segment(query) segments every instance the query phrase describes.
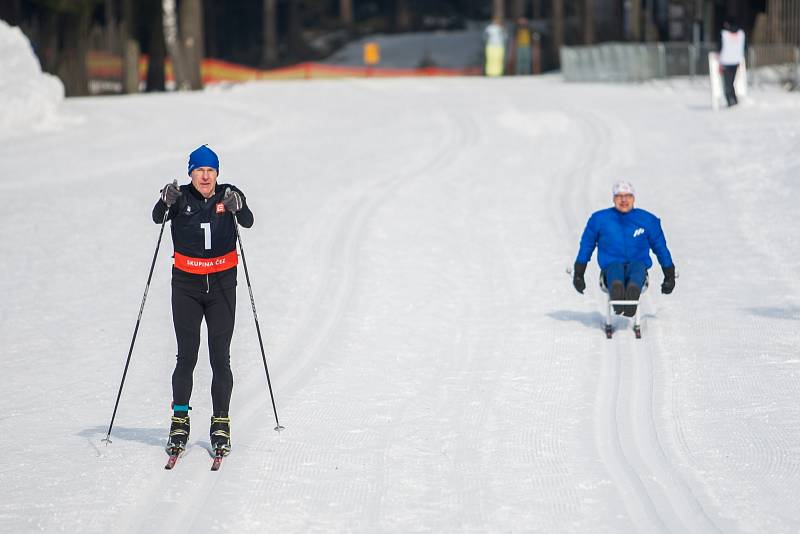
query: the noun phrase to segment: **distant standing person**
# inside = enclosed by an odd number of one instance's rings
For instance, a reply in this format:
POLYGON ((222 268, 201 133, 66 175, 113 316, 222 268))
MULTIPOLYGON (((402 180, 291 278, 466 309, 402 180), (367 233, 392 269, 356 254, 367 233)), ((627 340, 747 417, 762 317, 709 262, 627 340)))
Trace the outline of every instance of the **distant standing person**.
POLYGON ((515 48, 515 74, 520 75, 530 75, 532 72, 532 52, 531 48, 532 40, 531 29, 526 18, 523 17, 518 20, 516 29, 514 42, 515 48))
POLYGON ((740 63, 744 62, 745 44, 745 36, 744 31, 737 26, 734 20, 729 18, 725 20, 721 34, 721 41, 719 58, 720 68, 722 72, 724 80, 724 91, 728 107, 735 106, 738 102, 735 90, 734 83, 738 68, 740 63))
POLYGON ((495 77, 503 75, 505 58, 505 52, 506 42, 508 37, 500 19, 495 18, 486 28, 484 32, 485 52, 485 72, 486 76, 495 77))
POLYGON ((229 407, 233 385, 233 378, 230 366, 230 346, 234 329, 236 300, 237 268, 236 234, 234 215, 242 227, 250 228, 255 220, 243 193, 233 185, 217 183, 220 159, 204 144, 189 155, 188 168, 191 183, 178 186, 177 180, 164 186, 152 212, 152 220, 160 225, 165 217, 170 220, 174 251, 174 264, 172 270, 172 307, 174 328, 177 340, 177 361, 172 377, 172 416, 167 447, 169 455, 178 455, 185 450, 189 435, 189 403, 193 385, 193 372, 198 358, 201 324, 205 318, 208 334, 209 357, 213 374, 211 386, 213 409, 210 430, 210 445, 218 455, 226 455, 231 448, 229 407))

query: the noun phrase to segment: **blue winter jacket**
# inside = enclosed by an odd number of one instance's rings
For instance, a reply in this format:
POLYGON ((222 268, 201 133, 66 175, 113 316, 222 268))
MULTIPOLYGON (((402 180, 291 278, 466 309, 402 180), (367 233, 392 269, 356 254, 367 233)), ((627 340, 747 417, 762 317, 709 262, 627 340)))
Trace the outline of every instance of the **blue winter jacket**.
POLYGON ((642 262, 648 269, 653 265, 649 252, 653 250, 662 268, 671 267, 673 263, 661 226, 659 219, 648 211, 636 208, 627 213, 623 213, 612 207, 591 214, 581 238, 580 245, 576 263, 589 263, 595 247, 598 247, 598 264, 602 270, 614 263, 642 262))

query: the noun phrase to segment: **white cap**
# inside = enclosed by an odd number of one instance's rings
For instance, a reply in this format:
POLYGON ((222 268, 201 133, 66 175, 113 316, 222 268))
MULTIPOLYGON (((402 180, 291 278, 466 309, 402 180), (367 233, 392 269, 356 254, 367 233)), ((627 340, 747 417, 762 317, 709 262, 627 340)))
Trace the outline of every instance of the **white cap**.
POLYGON ((624 181, 619 181, 614 184, 612 188, 612 192, 614 196, 621 194, 626 194, 635 195, 635 190, 633 186, 630 182, 624 181))

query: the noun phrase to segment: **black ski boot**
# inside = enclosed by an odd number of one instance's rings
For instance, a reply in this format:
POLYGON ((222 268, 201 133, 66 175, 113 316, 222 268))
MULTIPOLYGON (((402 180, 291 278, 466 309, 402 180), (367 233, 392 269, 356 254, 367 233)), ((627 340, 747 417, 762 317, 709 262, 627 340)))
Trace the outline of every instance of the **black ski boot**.
MULTIPOLYGON (((629 283, 625 291, 625 300, 632 301, 638 301, 641 293, 641 289, 635 284, 629 283)), ((624 305, 623 315, 627 317, 634 317, 637 309, 637 305, 624 305)))
POLYGON ((227 456, 231 450, 230 429, 230 418, 226 416, 222 417, 212 416, 211 420, 210 435, 211 446, 215 454, 216 455, 227 456))
MULTIPOLYGON (((610 292, 610 300, 625 300, 625 289, 623 284, 620 280, 615 280, 612 284, 610 292)), ((615 314, 619 315, 624 313, 626 306, 622 305, 617 305, 613 305, 613 310, 615 314)))
POLYGON ((173 415, 171 419, 171 424, 168 441, 166 448, 167 453, 171 455, 178 455, 185 450, 189 435, 190 429, 190 422, 188 413, 184 416, 177 416, 173 415))

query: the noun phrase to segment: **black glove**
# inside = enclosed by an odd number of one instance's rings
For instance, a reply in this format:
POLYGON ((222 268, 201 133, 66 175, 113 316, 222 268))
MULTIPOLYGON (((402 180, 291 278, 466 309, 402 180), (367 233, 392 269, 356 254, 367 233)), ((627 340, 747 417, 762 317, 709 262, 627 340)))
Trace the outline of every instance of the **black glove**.
POLYGON ((674 290, 675 284, 675 266, 673 266, 662 268, 664 276, 664 279, 661 286, 661 292, 664 294, 670 294, 674 290))
POLYGON ((160 200, 169 207, 173 205, 182 194, 178 186, 177 178, 173 182, 173 183, 165 185, 161 192, 160 200))
POLYGON ((227 211, 235 213, 242 209, 243 205, 243 201, 242 197, 238 192, 227 189, 222 203, 227 211))
POLYGON ((587 265, 586 263, 580 263, 576 262, 574 265, 573 278, 573 284, 575 288, 578 292, 582 294, 586 287, 584 275, 587 265))

